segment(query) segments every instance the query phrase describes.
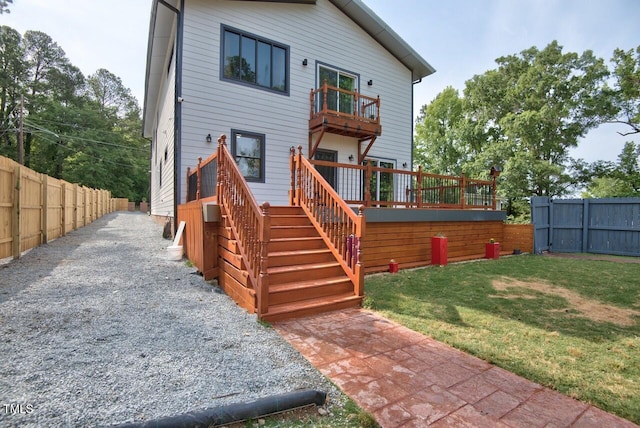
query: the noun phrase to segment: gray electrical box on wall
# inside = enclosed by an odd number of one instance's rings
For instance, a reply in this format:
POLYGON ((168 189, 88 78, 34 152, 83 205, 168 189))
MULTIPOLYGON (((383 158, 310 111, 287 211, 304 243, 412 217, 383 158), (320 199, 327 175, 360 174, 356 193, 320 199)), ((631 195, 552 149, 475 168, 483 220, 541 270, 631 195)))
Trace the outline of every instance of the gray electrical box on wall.
POLYGON ((219 222, 221 217, 220 210, 220 206, 216 204, 210 203, 212 204, 203 204, 203 216, 204 222, 219 222))

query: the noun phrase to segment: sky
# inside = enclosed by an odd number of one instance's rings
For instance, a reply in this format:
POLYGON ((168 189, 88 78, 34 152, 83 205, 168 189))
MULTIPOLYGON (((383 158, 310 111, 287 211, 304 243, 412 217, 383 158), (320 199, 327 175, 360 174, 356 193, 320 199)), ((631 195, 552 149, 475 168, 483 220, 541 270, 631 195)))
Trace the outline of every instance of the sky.
MULTIPOLYGON (((589 49, 608 63, 615 48, 630 50, 640 45, 640 0, 362 0, 370 8, 438 71, 414 86, 414 115, 418 114, 422 106, 429 103, 448 85, 463 92, 466 80, 496 67, 495 58, 519 53, 533 46, 542 49, 555 39, 564 47, 563 52, 583 52, 589 49)), ((86 76, 104 67, 121 78, 141 104, 143 100, 146 56, 151 0, 14 0, 10 14, 0 15, 0 24, 10 26, 23 34, 27 30, 43 31, 62 47, 68 57, 86 76)), ((586 136, 572 152, 571 156, 591 162, 598 160, 615 161, 626 141, 640 142, 640 137, 621 136, 617 133, 630 129, 621 125, 603 125, 586 136)))

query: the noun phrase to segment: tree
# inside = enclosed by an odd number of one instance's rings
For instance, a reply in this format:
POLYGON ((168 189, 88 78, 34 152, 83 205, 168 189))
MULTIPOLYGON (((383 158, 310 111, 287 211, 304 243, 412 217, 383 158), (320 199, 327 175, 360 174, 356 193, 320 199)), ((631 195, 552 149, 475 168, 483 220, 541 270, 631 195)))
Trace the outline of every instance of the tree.
POLYGON ((640 145, 633 142, 627 142, 618 156, 618 163, 606 162, 596 162, 590 165, 585 169, 585 173, 590 175, 586 192, 582 193, 587 197, 627 197, 640 196, 640 145))
POLYGON ((22 89, 22 85, 26 77, 27 69, 21 35, 15 30, 7 26, 2 26, 0 29, 0 142, 0 155, 7 155, 12 150, 10 146, 14 143, 16 139, 11 137, 16 134, 11 130, 18 128, 18 111, 22 89))
POLYGON ((105 69, 99 69, 87 79, 87 92, 89 97, 95 101, 104 115, 122 119, 132 114, 136 115, 139 111, 137 103, 130 90, 124 86, 120 78, 105 69))
POLYGON ((0 15, 1 15, 5 13, 10 13, 9 6, 9 4, 13 4, 13 0, 0 0, 0 15))
POLYGON ((579 183, 580 173, 569 157, 569 149, 576 146, 580 138, 600 123, 602 117, 613 112, 605 82, 609 72, 602 59, 596 58, 590 50, 580 54, 563 52, 561 46, 555 41, 541 50, 535 47, 496 60, 497 68, 475 76, 466 82, 462 101, 450 90, 445 90, 430 105, 423 107, 417 128, 416 158, 423 156, 426 164, 442 168, 439 162, 449 162, 449 167, 477 177, 487 177, 492 164, 503 168, 499 181, 499 193, 512 202, 526 199, 533 195, 556 197, 567 194, 579 183), (455 110, 460 104, 462 112, 455 110), (443 117, 452 114, 450 118, 443 117))
POLYGON ((460 124, 464 118, 463 111, 463 101, 459 96, 458 91, 451 87, 447 87, 428 105, 422 107, 421 112, 416 121, 416 130, 414 142, 414 157, 417 163, 421 165, 431 173, 458 175, 462 172, 462 166, 466 159, 467 152, 465 144, 460 135, 460 124))
POLYGON ((590 50, 580 55, 573 53, 562 53, 562 48, 555 40, 542 50, 533 47, 520 53, 497 59, 500 68, 486 75, 478 76, 467 82, 465 93, 472 114, 479 118, 473 128, 482 130, 482 136, 488 135, 475 163, 475 171, 486 171, 491 164, 504 165, 502 180, 510 197, 547 196, 560 196, 569 192, 574 182, 567 168, 569 160, 568 149, 577 146, 579 138, 598 125, 601 114, 607 107, 604 84, 608 71, 602 59, 595 58, 590 50))
POLYGON ((148 143, 140 136, 141 122, 140 109, 136 100, 118 77, 103 68, 86 80, 77 67, 73 66, 62 49, 46 33, 28 30, 23 36, 9 27, 0 27, 0 154, 17 159, 16 132, 20 95, 25 95, 25 164, 39 172, 91 187, 110 190, 114 196, 138 201, 148 196, 148 143))
POLYGON ((613 97, 613 101, 616 111, 616 116, 610 121, 616 123, 622 123, 631 127, 631 131, 624 133, 620 135, 628 135, 640 133, 640 45, 635 50, 635 57, 634 50, 625 51, 621 49, 615 49, 612 60, 614 67, 613 74, 615 78, 615 88, 613 97))

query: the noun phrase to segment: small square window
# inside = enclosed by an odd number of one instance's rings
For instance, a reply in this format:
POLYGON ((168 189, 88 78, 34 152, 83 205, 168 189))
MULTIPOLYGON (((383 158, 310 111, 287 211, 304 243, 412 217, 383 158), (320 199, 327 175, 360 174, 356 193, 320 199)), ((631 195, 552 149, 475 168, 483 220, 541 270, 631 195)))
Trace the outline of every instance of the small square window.
POLYGON ((261 134, 236 130, 231 130, 231 145, 232 153, 241 172, 247 181, 260 182, 265 182, 265 135, 261 134))

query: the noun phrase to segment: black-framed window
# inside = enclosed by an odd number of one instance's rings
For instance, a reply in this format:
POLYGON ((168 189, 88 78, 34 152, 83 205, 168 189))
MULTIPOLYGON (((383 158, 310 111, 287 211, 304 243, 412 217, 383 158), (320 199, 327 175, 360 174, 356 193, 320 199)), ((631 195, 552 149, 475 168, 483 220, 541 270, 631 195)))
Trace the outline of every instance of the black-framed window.
POLYGON ((231 147, 232 153, 241 172, 247 181, 260 182, 265 182, 265 135, 262 134, 237 130, 231 130, 231 147))
POLYGON ((221 75, 223 79, 232 81, 282 93, 289 94, 289 47, 285 45, 239 30, 222 25, 221 58, 221 75))

